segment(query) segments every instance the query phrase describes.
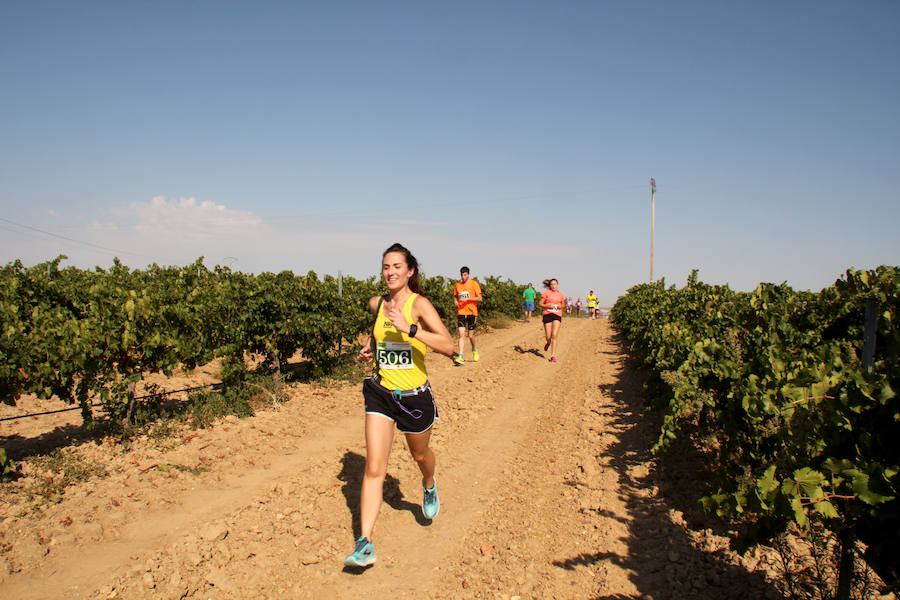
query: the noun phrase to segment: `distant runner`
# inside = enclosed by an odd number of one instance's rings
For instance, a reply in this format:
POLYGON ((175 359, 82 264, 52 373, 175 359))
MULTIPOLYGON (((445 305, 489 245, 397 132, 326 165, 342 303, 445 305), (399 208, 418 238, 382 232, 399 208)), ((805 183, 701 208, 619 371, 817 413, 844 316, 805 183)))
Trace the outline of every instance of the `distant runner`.
POLYGON ((577 318, 582 316, 583 304, 580 298, 578 298, 576 304, 576 314, 577 318))
POLYGON ((594 293, 592 289, 586 299, 590 318, 593 319, 596 317, 597 313, 596 309, 597 305, 597 298, 594 293))
POLYGON ((526 322, 531 322, 531 317, 535 307, 534 300, 537 293, 532 284, 529 282, 523 293, 525 318, 526 322))
POLYGON ((566 316, 571 316, 573 309, 573 301, 572 297, 566 297, 566 316))
POLYGON ((470 270, 466 265, 460 268, 461 281, 456 283, 454 290, 454 303, 458 309, 457 321, 459 337, 459 351, 453 362, 458 366, 464 364, 464 349, 465 337, 469 339, 472 351, 472 360, 476 362, 480 359, 475 343, 475 335, 476 319, 478 312, 478 305, 482 300, 482 293, 480 285, 476 280, 470 278, 470 270))
POLYGON ((543 280, 543 286, 547 289, 543 292, 540 303, 540 307, 544 309, 542 318, 546 337, 545 352, 549 348, 551 352, 550 362, 557 362, 556 354, 558 337, 558 333, 561 325, 562 317, 562 308, 566 297, 558 289, 558 282, 555 278, 543 280))
POLYGON ((345 566, 366 567, 377 562, 371 537, 383 497, 383 488, 395 427, 405 434, 407 445, 422 474, 424 495, 422 510, 426 519, 437 517, 440 508, 435 479, 435 456, 429 445, 433 423, 438 417, 425 365, 426 347, 447 355, 453 355, 453 339, 431 302, 420 294, 418 263, 414 256, 401 244, 394 244, 383 253, 382 276, 389 290, 388 295, 371 297, 369 308, 376 316, 372 331, 367 342, 359 353, 359 359, 368 362, 375 358, 374 376, 365 378, 363 385, 365 412, 366 464, 360 493, 360 519, 361 535, 356 541, 354 550, 345 560, 345 566))

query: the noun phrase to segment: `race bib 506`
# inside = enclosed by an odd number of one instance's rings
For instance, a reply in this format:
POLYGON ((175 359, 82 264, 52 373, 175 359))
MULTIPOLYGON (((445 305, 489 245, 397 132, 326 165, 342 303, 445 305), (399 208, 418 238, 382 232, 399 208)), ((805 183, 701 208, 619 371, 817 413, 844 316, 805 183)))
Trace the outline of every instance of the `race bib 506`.
POLYGON ((410 342, 393 342, 383 341, 377 343, 377 361, 381 369, 414 369, 412 354, 412 348, 410 342))

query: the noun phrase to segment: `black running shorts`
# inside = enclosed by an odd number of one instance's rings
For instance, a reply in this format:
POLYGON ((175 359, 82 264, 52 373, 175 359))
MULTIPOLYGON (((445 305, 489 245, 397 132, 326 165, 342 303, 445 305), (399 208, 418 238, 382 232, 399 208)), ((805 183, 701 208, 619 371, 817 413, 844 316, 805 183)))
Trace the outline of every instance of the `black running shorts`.
POLYGON ((458 328, 466 328, 469 330, 475 330, 476 326, 476 315, 464 315, 458 314, 457 317, 458 328))
POLYGON ((553 322, 554 321, 561 321, 562 317, 554 313, 548 313, 543 315, 542 320, 544 324, 553 322))
POLYGON ((438 414, 430 384, 427 382, 414 393, 404 392, 399 396, 393 391, 387 389, 378 383, 371 377, 365 377, 363 384, 363 392, 366 414, 377 414, 388 418, 396 423, 399 431, 403 433, 422 433, 430 429, 438 418, 438 414))

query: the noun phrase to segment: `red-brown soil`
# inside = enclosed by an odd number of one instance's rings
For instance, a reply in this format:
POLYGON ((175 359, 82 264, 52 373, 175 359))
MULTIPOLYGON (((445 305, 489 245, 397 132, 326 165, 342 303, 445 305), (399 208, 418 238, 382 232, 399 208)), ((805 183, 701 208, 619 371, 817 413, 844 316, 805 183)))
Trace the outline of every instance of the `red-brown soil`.
MULTIPOLYGON (((442 511, 430 525, 422 516, 420 476, 399 435, 395 438, 383 505, 373 538, 379 562, 362 573, 342 567, 358 531, 358 494, 365 458, 360 384, 291 386, 291 400, 246 419, 225 418, 206 430, 182 431, 173 437, 144 436, 128 445, 79 439, 78 412, 0 422, 4 446, 12 450, 69 439, 63 453, 103 465, 108 474, 71 485, 57 503, 30 503, 26 493, 37 472, 0 488, 0 594, 7 599, 110 598, 365 598, 372 600, 407 598, 777 598, 767 577, 774 555, 761 550, 742 557, 727 551, 727 537, 695 509, 702 485, 697 459, 684 450, 659 459, 648 452, 659 431, 655 417, 643 411, 640 376, 626 366, 626 353, 606 320, 566 319, 561 330, 559 363, 548 362, 540 323, 517 323, 479 338, 480 361, 455 368, 446 357, 429 354, 428 365, 441 417, 433 434, 442 511)), ((57 407, 57 403, 32 401, 1 409, 0 417, 57 407)), ((209 381, 213 373, 199 372, 192 381, 209 381)))

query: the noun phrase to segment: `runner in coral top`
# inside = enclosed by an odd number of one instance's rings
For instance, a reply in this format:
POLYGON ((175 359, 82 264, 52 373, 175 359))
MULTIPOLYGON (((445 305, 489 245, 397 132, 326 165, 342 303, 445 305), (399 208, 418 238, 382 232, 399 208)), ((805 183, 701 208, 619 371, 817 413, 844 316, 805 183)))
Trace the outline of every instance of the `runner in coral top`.
POLYGON ((545 288, 546 288, 541 297, 540 306, 543 310, 543 322, 545 331, 546 341, 544 348, 545 352, 549 348, 551 353, 550 362, 557 362, 556 353, 557 348, 558 334, 562 319, 562 312, 565 300, 565 295, 558 290, 558 282, 555 278, 542 281, 545 288))

